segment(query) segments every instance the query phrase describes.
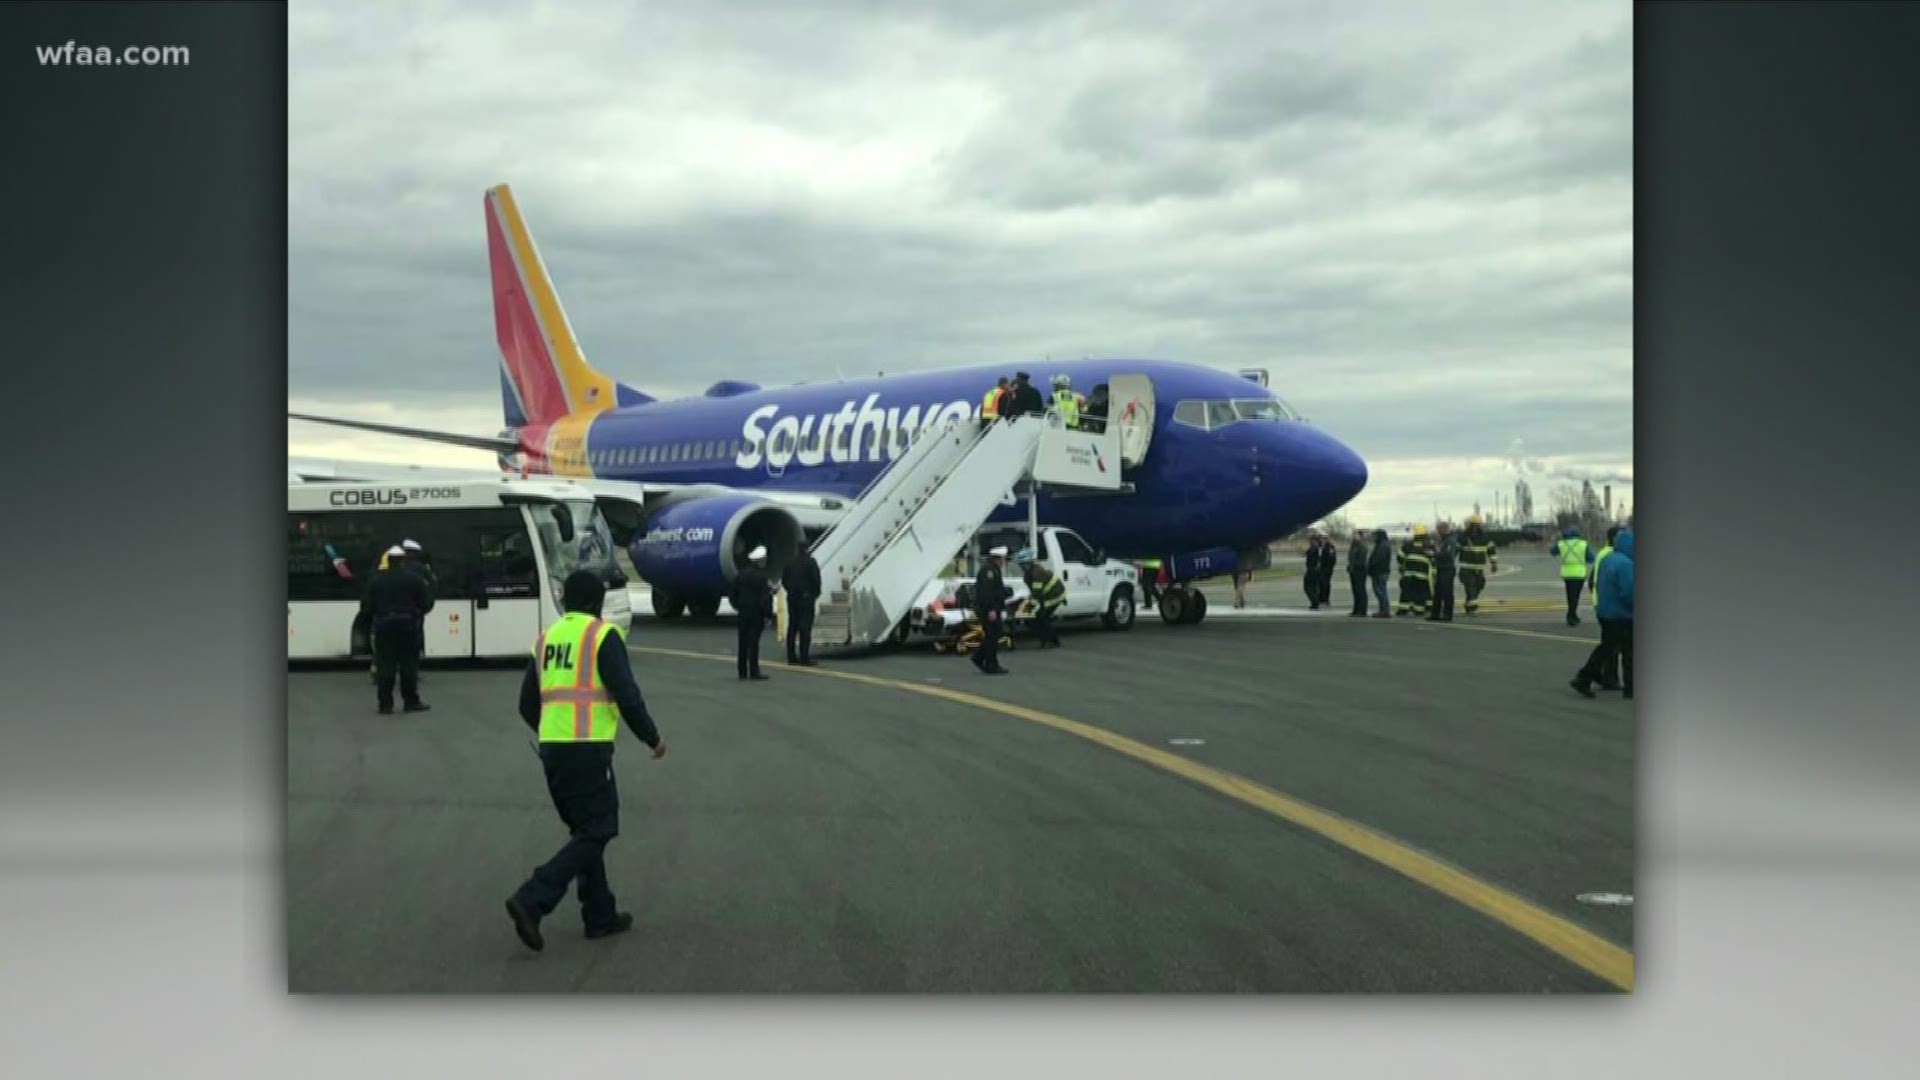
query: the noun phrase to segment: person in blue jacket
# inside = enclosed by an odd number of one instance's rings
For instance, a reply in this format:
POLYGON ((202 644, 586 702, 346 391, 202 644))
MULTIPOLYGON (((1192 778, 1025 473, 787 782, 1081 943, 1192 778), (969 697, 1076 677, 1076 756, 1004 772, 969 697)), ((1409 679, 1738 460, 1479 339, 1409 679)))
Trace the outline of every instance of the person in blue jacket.
POLYGON ((1633 531, 1629 528, 1619 532, 1612 552, 1600 565, 1597 574, 1596 614, 1601 626, 1602 640, 1569 684, 1579 693, 1590 698, 1594 697, 1593 683, 1604 680, 1612 670, 1615 656, 1620 660, 1623 696, 1631 700, 1634 686, 1633 643, 1635 572, 1633 531))

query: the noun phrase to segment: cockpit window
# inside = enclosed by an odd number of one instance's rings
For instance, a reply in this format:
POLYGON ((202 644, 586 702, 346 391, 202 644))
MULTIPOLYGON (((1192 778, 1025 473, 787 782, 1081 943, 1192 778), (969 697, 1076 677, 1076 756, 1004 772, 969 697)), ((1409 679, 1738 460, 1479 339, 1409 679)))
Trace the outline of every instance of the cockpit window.
POLYGON ((1192 400, 1179 401, 1176 405, 1173 418, 1175 422, 1207 430, 1216 430, 1239 421, 1300 421, 1304 419, 1298 411, 1277 398, 1255 398, 1251 399, 1192 400))

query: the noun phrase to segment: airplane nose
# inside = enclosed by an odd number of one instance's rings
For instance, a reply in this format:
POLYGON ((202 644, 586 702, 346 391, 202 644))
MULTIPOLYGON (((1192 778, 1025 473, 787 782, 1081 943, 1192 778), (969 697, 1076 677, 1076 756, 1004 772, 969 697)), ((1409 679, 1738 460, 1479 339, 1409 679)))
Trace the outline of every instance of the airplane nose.
POLYGON ((1369 478, 1369 472, 1365 463, 1353 450, 1332 437, 1317 433, 1312 450, 1307 456, 1305 471, 1311 478, 1308 483, 1308 499, 1315 508, 1313 516, 1320 517, 1334 512, 1348 503, 1363 490, 1369 478))

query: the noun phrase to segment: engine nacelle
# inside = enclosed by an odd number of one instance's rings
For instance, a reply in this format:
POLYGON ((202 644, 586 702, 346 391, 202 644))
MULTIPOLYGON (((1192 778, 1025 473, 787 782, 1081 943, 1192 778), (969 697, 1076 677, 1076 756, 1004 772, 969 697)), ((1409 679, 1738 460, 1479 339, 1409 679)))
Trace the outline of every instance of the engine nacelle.
POLYGON ((653 513, 628 547, 636 570, 648 584, 684 595, 725 595, 749 552, 758 545, 767 547, 767 571, 775 580, 801 549, 804 534, 798 520, 787 509, 747 494, 703 495, 669 503, 653 513))

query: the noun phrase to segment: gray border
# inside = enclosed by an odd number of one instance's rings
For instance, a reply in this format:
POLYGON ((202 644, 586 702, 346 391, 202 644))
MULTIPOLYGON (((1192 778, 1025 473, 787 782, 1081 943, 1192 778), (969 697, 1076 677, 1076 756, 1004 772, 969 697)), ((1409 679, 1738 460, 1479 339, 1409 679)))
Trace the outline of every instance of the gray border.
POLYGON ((583 1066, 667 1075, 789 1072, 798 1058, 872 1076, 1090 1072, 1179 1075, 1227 1065, 1265 1074, 1421 1075, 1883 1074, 1907 1041, 1920 876, 1911 702, 1893 683, 1911 668, 1905 544, 1914 532, 1909 445, 1913 353, 1916 151, 1896 123, 1920 11, 1891 5, 1674 5, 1639 10, 1638 474, 1646 604, 1641 712, 1645 820, 1639 989, 1631 999, 620 1000, 328 1001, 286 996, 278 859, 284 769, 277 474, 284 395, 285 15, 277 6, 97 5, 4 7, 11 201, 8 397, 21 523, 106 515, 95 530, 5 531, 11 588, 5 665, 9 746, 0 758, 0 969, 13 993, 0 1017, 12 1075, 130 1074, 163 1064, 225 1075, 332 1076, 365 1070, 524 1076, 583 1066), (68 40, 191 45, 189 69, 40 69, 27 46, 68 40), (85 690, 85 723, 63 723, 76 687, 85 690))

